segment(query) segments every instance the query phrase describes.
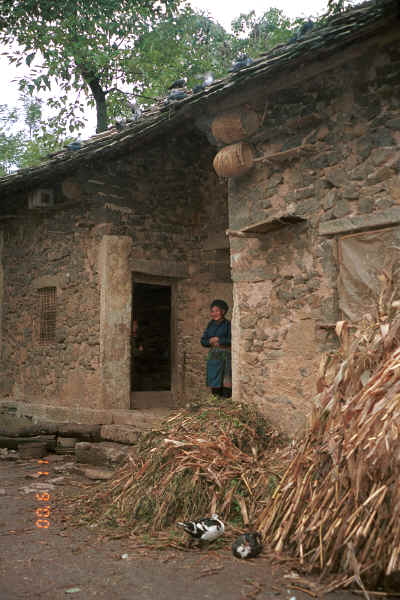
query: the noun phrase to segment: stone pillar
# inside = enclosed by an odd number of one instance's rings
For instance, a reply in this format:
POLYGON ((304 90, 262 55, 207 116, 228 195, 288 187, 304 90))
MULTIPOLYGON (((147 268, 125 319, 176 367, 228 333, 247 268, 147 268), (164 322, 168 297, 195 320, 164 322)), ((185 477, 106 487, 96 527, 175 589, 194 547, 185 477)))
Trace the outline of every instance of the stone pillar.
POLYGON ((3 257, 3 246, 4 242, 3 231, 0 231, 0 360, 3 356, 3 341, 2 337, 3 325, 3 306, 4 284, 4 280, 3 257))
POLYGON ((132 285, 132 279, 129 264, 129 256, 132 245, 131 237, 106 235, 102 239, 99 252, 100 304, 100 363, 102 386, 101 406, 105 409, 130 409, 130 371, 131 337, 132 285))
POLYGON ((241 331, 240 326, 240 312, 239 297, 238 284, 234 283, 233 286, 233 300, 232 321, 231 325, 232 329, 232 392, 233 400, 240 401, 241 397, 240 384, 240 371, 239 367, 240 363, 240 349, 241 345, 240 334, 241 331))

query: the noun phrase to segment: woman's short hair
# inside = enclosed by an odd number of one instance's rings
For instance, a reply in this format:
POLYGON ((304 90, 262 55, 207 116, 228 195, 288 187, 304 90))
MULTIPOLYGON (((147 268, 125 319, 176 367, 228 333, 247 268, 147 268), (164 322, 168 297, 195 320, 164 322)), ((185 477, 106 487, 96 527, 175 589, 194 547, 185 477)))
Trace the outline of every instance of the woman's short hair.
POLYGON ((225 313, 228 311, 229 307, 227 303, 223 300, 216 299, 215 301, 214 299, 210 306, 210 310, 215 306, 221 309, 225 313))

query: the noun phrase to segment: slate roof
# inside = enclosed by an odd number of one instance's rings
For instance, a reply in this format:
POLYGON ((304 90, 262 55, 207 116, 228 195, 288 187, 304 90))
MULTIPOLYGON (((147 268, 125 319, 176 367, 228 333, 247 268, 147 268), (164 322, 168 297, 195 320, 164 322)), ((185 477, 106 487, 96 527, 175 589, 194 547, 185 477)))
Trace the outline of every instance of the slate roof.
POLYGON ((0 193, 3 198, 11 194, 38 186, 49 180, 74 171, 85 163, 91 164, 98 158, 116 157, 170 131, 175 131, 186 122, 201 114, 203 109, 210 101, 220 100, 254 82, 271 78, 275 80, 282 74, 286 77, 289 71, 295 70, 297 66, 323 59, 365 39, 390 25, 392 21, 400 18, 400 0, 372 0, 329 19, 324 26, 314 29, 307 35, 295 42, 279 45, 270 51, 259 56, 250 66, 216 81, 204 91, 196 94, 191 94, 182 100, 170 102, 167 106, 162 98, 156 105, 144 111, 142 116, 137 122, 129 122, 121 132, 114 128, 94 136, 82 143, 82 148, 76 151, 64 150, 57 152, 39 166, 23 169, 13 174, 0 178, 0 193))

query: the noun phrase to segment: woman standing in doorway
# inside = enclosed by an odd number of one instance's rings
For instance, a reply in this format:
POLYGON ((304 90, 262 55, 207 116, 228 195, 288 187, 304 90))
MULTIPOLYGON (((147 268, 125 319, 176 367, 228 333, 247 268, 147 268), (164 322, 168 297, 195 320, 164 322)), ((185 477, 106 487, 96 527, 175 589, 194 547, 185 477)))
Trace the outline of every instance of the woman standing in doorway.
POLYGON ((211 319, 202 335, 201 342, 202 346, 210 348, 207 358, 207 367, 206 374, 207 384, 211 389, 212 394, 216 396, 230 397, 232 392, 231 355, 231 322, 224 318, 228 310, 228 306, 226 302, 222 300, 214 300, 210 305, 211 319))

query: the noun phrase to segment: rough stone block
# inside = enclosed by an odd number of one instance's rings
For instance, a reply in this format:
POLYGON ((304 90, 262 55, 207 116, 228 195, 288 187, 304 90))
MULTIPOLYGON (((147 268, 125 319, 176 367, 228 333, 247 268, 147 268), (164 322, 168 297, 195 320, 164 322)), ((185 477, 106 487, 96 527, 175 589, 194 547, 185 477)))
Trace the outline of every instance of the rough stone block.
POLYGON ((113 471, 109 469, 98 467, 92 466, 94 467, 85 467, 76 465, 75 470, 76 471, 89 479, 93 480, 106 481, 111 479, 113 475, 113 471))
POLYGON ((387 179, 389 179, 395 175, 394 170, 386 166, 384 166, 369 175, 368 174, 367 180, 368 184, 376 184, 386 180, 387 179))
POLYGON ((347 185, 349 186, 345 186, 342 190, 342 198, 350 200, 354 200, 358 199, 359 195, 359 190, 356 186, 352 185, 347 185))
POLYGON ((78 439, 77 438, 69 437, 64 437, 58 436, 57 441, 57 447, 62 448, 66 448, 66 449, 74 447, 78 441, 78 439))
POLYGON ((393 157, 394 157, 398 148, 394 146, 388 147, 381 147, 373 149, 371 153, 370 159, 374 166, 380 166, 386 162, 393 157))
POLYGON ((107 442, 92 443, 88 442, 78 442, 75 446, 75 455, 77 462, 98 466, 122 464, 125 460, 129 451, 129 447, 125 447, 120 445, 107 442))
POLYGON ((386 125, 391 129, 396 130, 400 130, 400 118, 396 118, 388 121, 387 121, 386 125))
POLYGON ((342 199, 337 202, 333 209, 333 215, 338 218, 342 217, 350 213, 351 211, 351 207, 350 203, 346 200, 342 199))

